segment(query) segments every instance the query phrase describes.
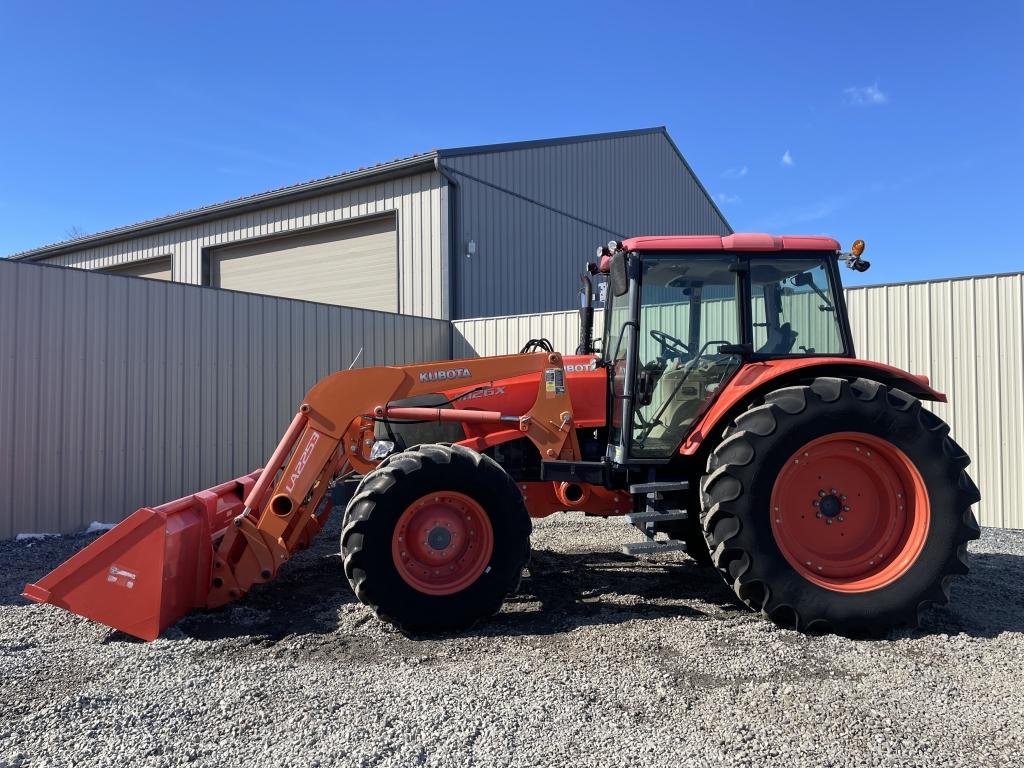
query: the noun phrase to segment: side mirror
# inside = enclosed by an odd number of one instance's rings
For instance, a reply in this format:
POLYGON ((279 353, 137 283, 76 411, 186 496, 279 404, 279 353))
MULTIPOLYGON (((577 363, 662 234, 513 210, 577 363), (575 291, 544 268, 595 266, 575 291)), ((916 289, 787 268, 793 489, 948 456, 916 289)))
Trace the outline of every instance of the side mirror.
POLYGON ((627 254, 622 251, 618 251, 611 256, 609 267, 609 278, 610 286, 615 297, 620 297, 628 292, 629 285, 627 269, 627 254))

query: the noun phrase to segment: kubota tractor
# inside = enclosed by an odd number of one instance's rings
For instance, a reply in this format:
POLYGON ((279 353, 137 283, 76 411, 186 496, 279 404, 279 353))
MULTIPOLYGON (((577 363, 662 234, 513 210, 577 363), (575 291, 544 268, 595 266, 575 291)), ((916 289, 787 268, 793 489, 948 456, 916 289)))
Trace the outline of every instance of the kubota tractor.
POLYGON ((623 515, 647 537, 622 549, 636 555, 683 550, 716 568, 741 601, 789 628, 859 634, 916 624, 922 607, 947 601, 951 576, 966 573, 966 544, 980 533, 971 510, 980 493, 965 471, 970 459, 949 436, 949 427, 919 401, 945 401, 924 377, 855 357, 837 264, 866 270, 861 240, 846 254, 828 237, 731 236, 638 237, 604 247, 584 278, 580 349, 565 358, 540 339, 519 355, 337 372, 313 386, 265 469, 158 507, 141 509, 25 591, 27 598, 56 605, 147 640, 194 608, 223 606, 270 579, 320 531, 335 498, 347 497, 341 544, 345 575, 361 602, 406 631, 442 631, 466 627, 494 614, 517 585, 530 556, 531 518, 570 509, 601 517, 623 515), (593 340, 592 275, 605 287, 604 328, 599 347, 593 340))

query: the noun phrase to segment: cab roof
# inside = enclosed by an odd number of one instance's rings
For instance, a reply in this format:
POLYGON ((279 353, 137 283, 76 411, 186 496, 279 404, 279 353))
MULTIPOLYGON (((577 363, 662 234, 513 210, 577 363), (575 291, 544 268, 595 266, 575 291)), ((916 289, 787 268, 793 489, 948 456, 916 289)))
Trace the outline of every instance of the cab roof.
POLYGON ((780 236, 758 233, 738 233, 727 236, 707 235, 667 236, 644 236, 631 238, 623 241, 623 247, 629 251, 716 251, 753 252, 793 251, 826 251, 835 252, 840 250, 840 245, 835 239, 819 236, 784 235, 780 236))

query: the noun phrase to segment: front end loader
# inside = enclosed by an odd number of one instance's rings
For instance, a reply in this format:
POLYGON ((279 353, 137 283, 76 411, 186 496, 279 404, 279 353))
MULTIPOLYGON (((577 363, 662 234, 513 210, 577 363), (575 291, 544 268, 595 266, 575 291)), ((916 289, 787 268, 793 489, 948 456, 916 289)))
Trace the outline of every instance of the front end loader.
POLYGON ((946 401, 924 377, 856 358, 839 276, 839 263, 866 270, 861 241, 847 254, 831 238, 735 235, 635 238, 603 247, 583 278, 580 347, 569 357, 537 338, 519 355, 337 372, 312 387, 264 469, 167 504, 141 509, 24 591, 27 598, 56 605, 143 639, 152 639, 193 609, 223 606, 273 578, 322 528, 336 498, 346 498, 341 546, 345 573, 356 595, 380 617, 409 632, 455 631, 490 617, 517 586, 530 552, 531 518, 571 509, 596 517, 624 516, 646 536, 622 548, 635 556, 682 550, 718 570, 740 600, 778 623, 798 629, 869 635, 916 624, 923 607, 948 601, 950 578, 966 572, 966 544, 980 532, 970 507, 980 495, 965 471, 969 461, 944 422, 921 403, 946 401), (605 281, 604 329, 594 340, 593 280, 605 281))

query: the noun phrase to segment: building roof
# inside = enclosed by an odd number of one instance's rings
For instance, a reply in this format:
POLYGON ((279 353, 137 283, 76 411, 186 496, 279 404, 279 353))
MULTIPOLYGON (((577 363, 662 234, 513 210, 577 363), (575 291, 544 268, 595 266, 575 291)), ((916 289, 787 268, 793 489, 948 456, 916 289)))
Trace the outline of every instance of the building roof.
MULTIPOLYGON (((10 259, 30 261, 139 236, 151 234, 215 218, 325 194, 346 188, 419 173, 436 167, 440 158, 538 148, 659 133, 664 135, 688 170, 693 173, 664 126, 650 128, 580 135, 539 140, 453 148, 437 149, 375 165, 192 209, 48 245, 11 255, 10 259)), ((709 195, 708 200, 718 210, 709 195)))
POLYGON ((726 236, 707 236, 703 235, 683 236, 660 236, 636 237, 623 241, 623 247, 632 251, 715 251, 719 250, 741 252, 784 251, 840 251, 840 244, 832 238, 817 236, 801 236, 787 235, 779 236, 757 233, 737 233, 726 236))

